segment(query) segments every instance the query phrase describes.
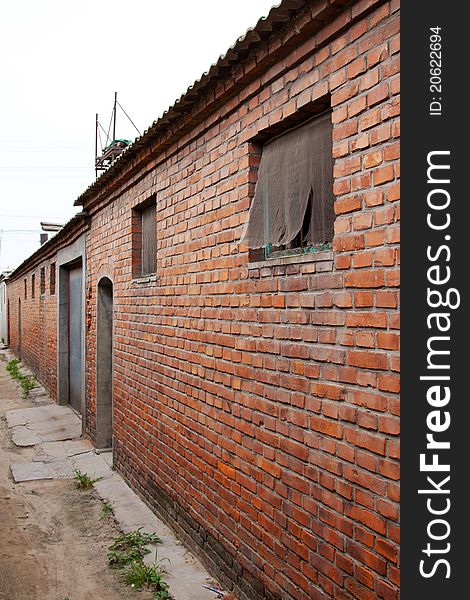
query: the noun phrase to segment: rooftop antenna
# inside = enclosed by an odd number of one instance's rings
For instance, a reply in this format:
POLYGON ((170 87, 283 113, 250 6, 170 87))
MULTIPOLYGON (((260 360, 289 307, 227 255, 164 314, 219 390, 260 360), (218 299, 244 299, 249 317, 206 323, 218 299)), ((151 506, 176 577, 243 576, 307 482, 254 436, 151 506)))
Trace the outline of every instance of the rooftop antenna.
POLYGON ((136 130, 140 136, 140 132, 132 120, 117 100, 117 92, 115 92, 114 99, 114 103, 109 126, 107 133, 99 122, 98 113, 96 113, 95 126, 95 176, 98 177, 98 173, 107 169, 132 142, 126 139, 116 139, 116 127, 117 107, 120 108, 136 130), (101 138, 101 130, 106 137, 104 145, 101 138), (112 127, 112 136, 110 136, 111 125, 112 127), (98 154, 101 148, 101 155, 98 154))

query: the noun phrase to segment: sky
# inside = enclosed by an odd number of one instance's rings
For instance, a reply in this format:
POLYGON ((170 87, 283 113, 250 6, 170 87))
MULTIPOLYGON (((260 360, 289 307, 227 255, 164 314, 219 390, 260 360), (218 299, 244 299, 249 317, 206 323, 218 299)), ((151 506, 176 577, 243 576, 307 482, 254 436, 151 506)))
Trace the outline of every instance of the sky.
MULTIPOLYGON (((83 0, 73 3, 62 0, 17 0, 0 4, 0 229, 0 272, 16 267, 38 248, 42 220, 64 224, 81 208, 73 206, 74 201, 95 179, 95 116, 97 112, 104 131, 108 131, 116 91, 119 103, 142 133, 223 54, 279 0, 182 0, 170 3, 159 0, 83 0)), ((116 137, 134 140, 139 134, 118 106, 116 137)), ((101 129, 103 143, 107 139, 101 129)))

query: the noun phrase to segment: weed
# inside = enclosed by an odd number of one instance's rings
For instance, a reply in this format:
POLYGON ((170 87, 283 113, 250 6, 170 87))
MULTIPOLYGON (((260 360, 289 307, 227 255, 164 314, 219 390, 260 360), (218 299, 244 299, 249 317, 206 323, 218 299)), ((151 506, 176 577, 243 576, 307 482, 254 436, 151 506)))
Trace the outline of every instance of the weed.
POLYGON ((17 359, 11 359, 7 364, 6 369, 9 373, 14 379, 18 379, 19 375, 19 372, 18 365, 20 361, 17 359))
POLYGON ((92 477, 86 473, 82 473, 80 470, 76 469, 73 472, 73 477, 75 482, 75 486, 79 489, 90 489, 94 484, 102 479, 102 477, 92 477))
POLYGON ((101 513, 100 518, 104 519, 105 518, 114 514, 114 508, 113 503, 108 499, 106 498, 102 500, 101 513))
POLYGON ((34 378, 25 375, 20 372, 19 365, 20 361, 17 359, 11 359, 7 364, 6 369, 12 378, 19 382, 23 390, 23 398, 27 398, 29 396, 29 392, 37 386, 36 380, 34 378))
POLYGON ((153 592, 155 600, 166 600, 170 598, 168 585, 163 578, 166 573, 165 569, 161 566, 161 561, 156 563, 145 563, 142 561, 136 561, 126 571, 124 575, 124 580, 126 584, 136 589, 140 589, 145 587, 153 592))
POLYGON ((146 546, 150 543, 161 543, 161 539, 154 533, 146 533, 141 531, 142 527, 137 530, 118 536, 112 545, 108 549, 108 559, 110 566, 117 567, 122 567, 136 561, 141 561, 144 556, 150 552, 146 546))
POLYGON ((27 398, 29 396, 29 392, 33 389, 37 387, 35 380, 28 377, 23 376, 23 377, 20 382, 20 384, 23 390, 23 398, 27 398))

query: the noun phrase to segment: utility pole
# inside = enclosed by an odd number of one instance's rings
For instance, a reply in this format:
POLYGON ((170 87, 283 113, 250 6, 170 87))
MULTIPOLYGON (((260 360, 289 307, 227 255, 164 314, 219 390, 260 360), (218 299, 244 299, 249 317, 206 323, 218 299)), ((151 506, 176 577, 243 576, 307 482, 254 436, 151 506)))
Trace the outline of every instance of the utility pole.
POLYGON ((117 92, 115 92, 114 102, 113 117, 113 136, 111 142, 111 143, 115 141, 116 137, 116 120, 117 100, 117 92))

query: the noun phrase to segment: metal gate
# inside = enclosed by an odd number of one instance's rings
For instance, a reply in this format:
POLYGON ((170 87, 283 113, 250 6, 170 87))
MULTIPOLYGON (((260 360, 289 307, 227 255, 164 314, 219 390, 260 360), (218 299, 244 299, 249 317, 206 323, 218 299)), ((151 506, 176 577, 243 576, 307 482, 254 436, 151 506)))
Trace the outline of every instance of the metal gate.
POLYGON ((69 292, 68 305, 69 311, 68 326, 69 334, 68 338, 69 344, 68 352, 69 360, 68 370, 69 388, 69 402, 72 407, 82 414, 82 367, 83 363, 82 348, 82 266, 71 268, 69 274, 69 292))

